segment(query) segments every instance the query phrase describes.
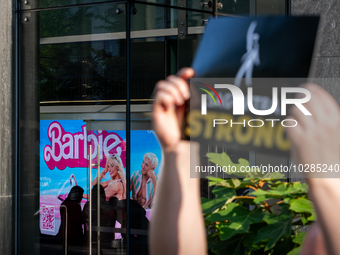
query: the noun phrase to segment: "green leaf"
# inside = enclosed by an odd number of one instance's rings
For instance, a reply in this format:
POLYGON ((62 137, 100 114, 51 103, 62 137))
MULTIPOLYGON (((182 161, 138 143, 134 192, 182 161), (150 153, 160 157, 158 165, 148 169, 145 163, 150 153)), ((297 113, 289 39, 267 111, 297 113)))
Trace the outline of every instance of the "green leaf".
POLYGON ((244 224, 237 222, 228 222, 226 223, 224 222, 217 225, 217 228, 220 232, 220 238, 223 242, 223 240, 227 240, 237 234, 239 234, 247 232, 249 228, 249 224, 246 224, 249 222, 244 223, 244 224))
POLYGON ((296 248, 295 248, 288 253, 286 254, 289 255, 299 255, 302 247, 298 247, 296 248))
POLYGON ((254 202, 256 204, 260 204, 264 201, 266 200, 266 196, 262 196, 264 195, 260 196, 262 195, 258 196, 254 199, 253 203, 254 202))
POLYGON ((272 214, 266 214, 263 219, 267 224, 272 224, 277 223, 291 219, 291 221, 294 217, 294 214, 290 211, 288 205, 282 205, 282 209, 280 215, 272 214))
POLYGON ((301 221, 303 225, 306 225, 308 223, 308 219, 306 217, 302 216, 301 217, 301 221))
POLYGON ((290 236, 287 238, 285 238, 278 241, 275 245, 273 249, 270 254, 277 255, 285 255, 294 248, 296 247, 296 243, 295 245, 292 241, 292 239, 290 236))
POLYGON ((249 166, 249 161, 245 160, 247 159, 241 159, 243 158, 238 159, 238 163, 233 163, 229 156, 224 152, 222 153, 207 153, 206 155, 211 162, 216 164, 222 167, 224 166, 228 169, 225 172, 229 174, 235 175, 239 177, 245 177, 254 176, 254 174, 250 172, 250 173, 240 171, 241 167, 242 166, 247 167, 245 166, 249 166), (232 171, 232 169, 236 169, 236 171, 232 171))
MULTIPOLYGON (((212 214, 205 218, 205 220, 208 220, 212 222, 219 222, 227 220, 231 217, 232 217, 231 212, 236 208, 234 207, 242 207, 235 203, 231 203, 227 205, 225 210, 221 210, 212 214)), ((245 211, 249 212, 250 211, 243 207, 245 211)), ((238 208, 240 214, 241 209, 242 211, 243 209, 238 208)), ((243 213, 245 213, 244 211, 243 213)))
POLYGON ((256 203, 254 203, 254 198, 248 197, 250 198, 238 198, 237 200, 238 202, 241 201, 244 203, 246 203, 252 205, 256 205, 256 203))
POLYGON ((212 192, 216 197, 217 198, 223 197, 228 198, 232 198, 230 197, 236 196, 236 194, 235 189, 231 188, 229 188, 222 186, 216 186, 212 191, 212 192))
MULTIPOLYGON (((243 236, 245 236, 243 243, 244 245, 252 250, 253 248, 253 241, 254 243, 255 235, 252 233, 248 233, 250 232, 243 234, 243 236)), ((255 224, 250 225, 252 226, 255 224)))
POLYGON ((216 185, 219 185, 227 187, 231 187, 237 189, 243 188, 247 188, 247 186, 254 186, 254 181, 250 181, 250 180, 245 181, 245 180, 246 179, 240 180, 236 178, 231 178, 227 180, 226 180, 222 184, 222 182, 216 185))
POLYGON ((279 186, 279 185, 283 183, 280 181, 278 181, 274 183, 270 186, 274 188, 275 187, 279 186))
POLYGON ((254 190, 251 194, 255 196, 265 196, 267 198, 283 198, 285 195, 285 188, 283 184, 282 184, 275 189, 269 190, 263 190, 259 189, 255 191, 254 190))
POLYGON ((297 182, 293 183, 290 183, 290 184, 287 189, 286 194, 297 195, 301 194, 299 195, 306 194, 308 191, 308 185, 306 183, 302 183, 297 182))
POLYGON ((290 197, 286 197, 282 200, 286 203, 289 204, 289 202, 290 202, 292 198, 290 197))
POLYGON ((228 199, 227 197, 219 197, 221 198, 209 199, 205 199, 207 198, 201 199, 202 205, 202 209, 204 214, 212 212, 219 208, 220 208, 225 204, 228 199))
POLYGON ((235 178, 230 178, 232 179, 227 180, 232 183, 233 187, 237 188, 238 187, 241 185, 241 181, 240 180, 235 178))
POLYGON ((222 241, 218 238, 208 238, 208 249, 217 254, 223 255, 227 254, 236 255, 245 254, 243 242, 246 237, 247 239, 247 236, 243 235, 237 235, 227 241, 222 241))
POLYGON ((293 199, 289 202, 290 206, 290 210, 291 210, 297 213, 307 213, 311 214, 311 216, 307 218, 309 221, 315 221, 316 219, 316 215, 314 210, 313 205, 311 201, 305 198, 299 198, 297 199, 293 199))
POLYGON ((268 243, 266 245, 265 249, 266 251, 272 248, 279 239, 283 237, 288 237, 291 233, 292 229, 291 229, 293 217, 291 214, 282 214, 285 212, 282 212, 280 216, 272 215, 268 216, 267 214, 264 218, 264 219, 268 224, 267 226, 259 230, 254 242, 256 243, 269 239, 268 243))
POLYGON ((211 162, 217 164, 221 166, 225 166, 234 165, 236 166, 236 164, 234 164, 228 155, 224 152, 222 153, 207 153, 206 155, 211 162))
MULTIPOLYGON (((213 236, 209 235, 207 241, 208 239, 208 250, 212 252, 214 254, 222 254, 222 252, 226 250, 228 245, 228 242, 224 241, 224 242, 220 240, 219 236, 213 236)), ((211 254, 210 252, 208 253, 211 254)))
POLYGON ((226 206, 226 210, 216 212, 208 216, 206 220, 217 222, 222 222, 216 226, 220 232, 220 236, 221 240, 227 240, 233 236, 237 234, 248 232, 250 224, 255 223, 261 222, 263 219, 263 214, 261 209, 253 210, 255 211, 250 211, 246 208, 235 203, 231 203, 226 206), (226 220, 229 222, 224 222, 226 220))
POLYGON ((285 179, 285 174, 278 172, 269 172, 267 173, 262 177, 266 179, 276 180, 281 179, 285 179))
POLYGON ((212 186, 217 185, 226 181, 223 179, 210 176, 208 176, 205 178, 209 180, 209 186, 212 186))
POLYGON ((281 183, 277 186, 271 188, 273 189, 265 190, 259 189, 255 191, 254 190, 251 194, 258 197, 260 196, 264 196, 267 198, 271 198, 284 199, 284 201, 288 202, 291 198, 288 196, 297 196, 295 195, 303 196, 307 194, 308 188, 305 183, 295 183, 291 184, 285 183, 281 183))
POLYGON ((211 222, 206 220, 204 220, 204 223, 206 228, 210 226, 211 224, 211 222))
POLYGON ((293 242, 300 245, 301 246, 305 238, 307 232, 301 232, 299 233, 293 238, 293 242))
MULTIPOLYGON (((207 232, 208 236, 209 254, 244 254, 248 255, 253 254, 270 254, 275 255, 294 254, 298 254, 302 242, 304 238, 303 234, 294 235, 291 225, 300 226, 310 223, 316 217, 311 203, 308 199, 308 186, 304 183, 297 182, 291 183, 283 182, 284 176, 282 173, 247 173, 226 171, 229 174, 235 175, 241 178, 234 178, 224 179, 213 177, 208 177, 210 186, 215 186, 212 191, 215 196, 214 200, 202 199, 202 207, 205 214, 205 222, 209 229, 207 232), (264 201, 275 198, 285 202, 278 205, 283 208, 279 214, 275 213, 271 214, 261 205, 264 201), (266 190, 260 189, 252 191, 244 198, 235 199, 237 189, 253 187, 259 186, 262 187, 266 183, 266 190), (258 208, 252 211, 241 205, 244 203, 254 203, 258 208), (301 216, 297 220, 293 221, 297 216, 301 216), (247 198, 249 195, 254 198, 247 198), (219 222, 217 225, 213 222, 219 222)), ((229 156, 225 154, 210 153, 206 155, 213 162, 221 166, 234 166, 239 171, 241 166, 249 166, 249 162, 244 159, 239 159, 237 163, 232 162, 229 156)))

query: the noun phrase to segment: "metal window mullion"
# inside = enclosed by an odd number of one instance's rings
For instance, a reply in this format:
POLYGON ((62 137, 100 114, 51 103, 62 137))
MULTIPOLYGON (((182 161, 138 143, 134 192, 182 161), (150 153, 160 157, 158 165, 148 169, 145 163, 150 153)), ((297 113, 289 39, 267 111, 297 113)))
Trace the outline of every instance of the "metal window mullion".
POLYGON ((89 228, 89 254, 92 255, 92 189, 91 185, 92 175, 92 147, 90 144, 89 149, 89 187, 89 193, 88 191, 89 197, 88 196, 89 204, 89 214, 88 218, 89 228))
POLYGON ((257 6, 256 1, 257 0, 249 0, 249 15, 255 16, 257 12, 256 9, 256 4, 257 6))
POLYGON ((286 16, 291 16, 291 0, 285 0, 285 1, 286 11, 285 9, 286 16))
POLYGON ((13 47, 14 47, 13 57, 14 61, 14 76, 13 74, 14 79, 13 84, 14 82, 14 96, 13 109, 15 117, 13 123, 15 135, 14 140, 15 138, 14 145, 14 183, 14 254, 17 255, 19 249, 18 245, 19 231, 19 196, 20 192, 19 177, 19 142, 19 106, 20 102, 19 97, 19 62, 20 64, 19 55, 19 37, 20 33, 19 29, 20 19, 20 13, 18 12, 19 8, 19 1, 15 1, 15 12, 13 13, 14 17, 14 37, 13 39, 14 43, 13 47))
MULTIPOLYGON (((177 15, 178 19, 178 38, 181 39, 185 39, 188 33, 187 14, 187 10, 183 9, 178 9, 177 15)), ((178 4, 180 8, 186 8, 187 4, 187 1, 185 0, 178 0, 178 4)))
POLYGON ((130 147, 131 143, 130 138, 130 93, 130 55, 131 51, 130 47, 131 39, 131 25, 130 4, 129 0, 126 4, 126 254, 129 255, 130 249, 130 242, 129 238, 130 234, 130 217, 129 212, 130 202, 129 204, 130 190, 130 147))
POLYGON ((97 255, 100 255, 100 244, 101 246, 100 239, 100 194, 100 172, 100 146, 98 143, 97 148, 97 255))

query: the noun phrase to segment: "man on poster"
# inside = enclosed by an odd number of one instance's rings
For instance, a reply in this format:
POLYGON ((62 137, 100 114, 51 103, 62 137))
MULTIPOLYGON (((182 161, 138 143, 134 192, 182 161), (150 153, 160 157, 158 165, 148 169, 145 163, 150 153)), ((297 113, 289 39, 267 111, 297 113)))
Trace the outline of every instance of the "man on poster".
POLYGON ((131 184, 130 185, 130 190, 132 190, 132 198, 138 202, 144 209, 150 209, 152 205, 157 184, 158 178, 157 174, 154 171, 158 164, 158 159, 154 153, 149 152, 144 155, 143 160, 140 171, 134 171, 130 179, 131 184))

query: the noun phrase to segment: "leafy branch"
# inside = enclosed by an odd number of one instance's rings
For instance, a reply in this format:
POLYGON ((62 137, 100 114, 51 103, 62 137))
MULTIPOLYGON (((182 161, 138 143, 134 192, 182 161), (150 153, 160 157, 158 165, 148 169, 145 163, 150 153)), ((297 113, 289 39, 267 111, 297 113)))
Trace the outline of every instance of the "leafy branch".
POLYGON ((304 226, 311 224, 316 218, 312 202, 308 198, 308 184, 297 182, 288 183, 283 181, 285 175, 281 173, 262 173, 258 168, 251 172, 241 172, 241 166, 250 168, 248 160, 240 159, 235 165, 226 153, 208 153, 207 155, 210 161, 226 169, 227 174, 231 174, 239 178, 223 179, 209 176, 209 185, 214 187, 212 192, 216 198, 210 199, 202 198, 202 207, 207 230, 209 254, 287 254, 298 254, 305 235, 300 229, 304 226), (246 189, 246 194, 238 194, 246 189))

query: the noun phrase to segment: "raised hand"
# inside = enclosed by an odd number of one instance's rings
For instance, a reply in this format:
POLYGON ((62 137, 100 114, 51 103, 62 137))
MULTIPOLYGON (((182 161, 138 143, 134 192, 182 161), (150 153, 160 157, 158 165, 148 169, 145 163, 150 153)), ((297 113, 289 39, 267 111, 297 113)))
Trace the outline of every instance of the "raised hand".
POLYGON ((184 116, 185 101, 189 99, 190 96, 189 87, 187 80, 194 76, 194 70, 190 68, 183 68, 178 72, 177 76, 172 75, 167 77, 166 80, 159 81, 156 85, 156 94, 153 111, 154 129, 161 143, 164 150, 170 149, 176 146, 179 142, 181 138, 181 127, 184 116))
MULTIPOLYGON (((333 166, 340 163, 340 134, 339 130, 340 124, 340 110, 338 105, 334 98, 325 90, 321 87, 315 84, 308 84, 304 87, 311 92, 311 100, 303 105, 307 108, 307 110, 313 115, 309 116, 304 115, 296 106, 293 106, 291 110, 291 116, 287 118, 295 119, 299 124, 295 127, 287 128, 287 133, 291 142, 291 155, 294 164, 307 164, 309 166, 320 164, 323 169, 323 165, 333 166)), ((313 173, 306 173, 306 177, 312 177, 313 173)), ((326 173, 323 177, 327 177, 326 173)))

